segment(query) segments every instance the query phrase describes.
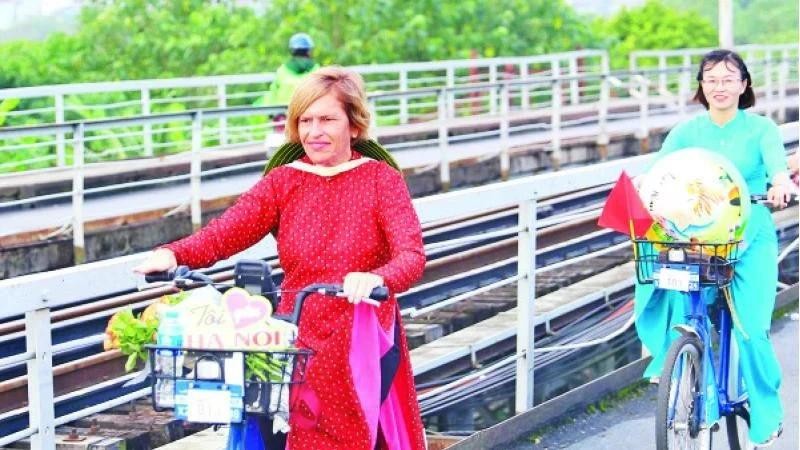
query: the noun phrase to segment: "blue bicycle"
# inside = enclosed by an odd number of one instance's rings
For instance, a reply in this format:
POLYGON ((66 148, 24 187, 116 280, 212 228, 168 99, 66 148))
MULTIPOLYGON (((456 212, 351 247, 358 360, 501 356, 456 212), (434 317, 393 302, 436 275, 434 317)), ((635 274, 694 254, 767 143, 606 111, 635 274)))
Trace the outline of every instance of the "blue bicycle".
MULTIPOLYGON (((713 431, 718 431, 718 419, 725 418, 729 443, 732 450, 743 450, 751 447, 747 435, 750 420, 747 394, 738 371, 738 353, 732 331, 734 317, 731 312, 733 301, 730 286, 738 258, 739 242, 708 243, 686 242, 656 242, 648 240, 635 240, 637 252, 635 259, 638 282, 645 284, 652 283, 657 288, 687 293, 685 322, 675 327, 680 335, 671 345, 664 362, 658 390, 656 418, 656 446, 657 450, 692 449, 711 449, 713 431), (714 298, 715 302, 707 303, 707 298, 714 298)), ((754 197, 753 201, 764 200, 754 197)))

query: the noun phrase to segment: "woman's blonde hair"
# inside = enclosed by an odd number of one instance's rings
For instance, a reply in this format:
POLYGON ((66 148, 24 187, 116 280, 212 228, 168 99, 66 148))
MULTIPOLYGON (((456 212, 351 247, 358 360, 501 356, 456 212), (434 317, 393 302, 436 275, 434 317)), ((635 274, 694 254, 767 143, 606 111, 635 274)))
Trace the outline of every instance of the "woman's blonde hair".
POLYGON ((341 103, 347 115, 351 127, 355 128, 358 132, 355 140, 367 139, 370 122, 370 114, 365 94, 363 78, 354 71, 337 66, 329 66, 313 72, 306 77, 298 86, 292 96, 287 110, 286 137, 288 142, 299 143, 298 123, 300 117, 312 103, 329 93, 333 92, 341 103))

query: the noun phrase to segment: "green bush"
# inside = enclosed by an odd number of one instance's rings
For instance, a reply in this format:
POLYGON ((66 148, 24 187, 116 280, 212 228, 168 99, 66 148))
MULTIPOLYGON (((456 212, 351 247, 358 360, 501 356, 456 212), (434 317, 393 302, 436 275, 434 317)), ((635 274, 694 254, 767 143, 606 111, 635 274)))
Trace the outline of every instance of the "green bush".
POLYGON ((683 11, 672 8, 657 0, 648 0, 644 5, 634 8, 624 8, 609 19, 596 19, 591 26, 596 36, 601 36, 602 46, 608 49, 612 69, 628 68, 628 56, 631 51, 647 49, 672 49, 715 46, 717 39, 717 32, 709 21, 692 11, 683 11))

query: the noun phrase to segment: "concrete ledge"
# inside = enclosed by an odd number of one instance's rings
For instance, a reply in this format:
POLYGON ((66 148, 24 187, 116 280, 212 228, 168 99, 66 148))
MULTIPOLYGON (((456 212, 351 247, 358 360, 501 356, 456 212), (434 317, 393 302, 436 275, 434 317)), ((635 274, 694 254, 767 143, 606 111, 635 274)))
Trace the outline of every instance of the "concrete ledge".
POLYGON ((795 284, 787 288, 777 294, 776 299, 775 310, 780 309, 788 306, 795 303, 796 307, 800 301, 799 295, 800 293, 799 283, 795 283, 795 284))

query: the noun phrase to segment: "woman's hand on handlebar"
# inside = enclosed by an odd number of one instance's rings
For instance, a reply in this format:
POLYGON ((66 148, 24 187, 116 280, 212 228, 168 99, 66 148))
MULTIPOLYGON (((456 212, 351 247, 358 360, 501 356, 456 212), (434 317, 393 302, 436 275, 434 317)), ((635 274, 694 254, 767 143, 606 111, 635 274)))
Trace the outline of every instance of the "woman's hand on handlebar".
POLYGON ((780 209, 785 208, 792 199, 793 195, 797 194, 795 187, 787 183, 780 183, 772 186, 767 193, 767 201, 774 207, 780 209))
POLYGON ((342 288, 344 295, 350 303, 357 304, 370 296, 374 288, 380 287, 384 285, 384 281, 382 277, 373 273, 363 272, 351 272, 345 276, 342 288))
POLYGON ((175 255, 171 250, 164 248, 159 248, 152 252, 150 256, 132 270, 138 273, 143 274, 147 274, 155 272, 163 272, 177 268, 177 261, 175 255))

